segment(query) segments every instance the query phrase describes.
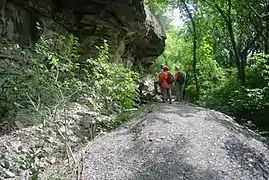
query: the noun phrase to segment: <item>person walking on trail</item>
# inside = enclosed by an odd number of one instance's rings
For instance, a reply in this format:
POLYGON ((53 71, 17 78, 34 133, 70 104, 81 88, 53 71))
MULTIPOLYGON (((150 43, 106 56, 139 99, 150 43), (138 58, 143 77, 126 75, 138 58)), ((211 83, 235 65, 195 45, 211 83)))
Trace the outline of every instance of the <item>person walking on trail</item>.
POLYGON ((159 77, 159 81, 161 89, 162 97, 163 102, 166 102, 168 98, 169 99, 169 103, 172 104, 171 89, 170 90, 171 84, 170 85, 168 81, 169 77, 169 73, 168 70, 169 70, 167 66, 164 66, 163 68, 163 72, 161 73, 159 77))
POLYGON ((183 72, 180 71, 178 67, 175 67, 175 85, 176 97, 175 101, 182 101, 183 99, 184 86, 185 80, 183 72))
POLYGON ((157 71, 155 75, 156 75, 156 80, 154 82, 154 90, 156 94, 160 93, 158 91, 158 87, 160 87, 159 80, 160 74, 162 73, 164 65, 160 65, 160 72, 158 73, 157 71))

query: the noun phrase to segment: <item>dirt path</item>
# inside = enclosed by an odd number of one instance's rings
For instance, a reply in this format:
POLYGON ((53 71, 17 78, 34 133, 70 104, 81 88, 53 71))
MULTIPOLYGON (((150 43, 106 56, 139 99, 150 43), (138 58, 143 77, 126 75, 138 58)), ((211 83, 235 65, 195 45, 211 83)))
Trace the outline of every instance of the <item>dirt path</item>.
POLYGON ((167 105, 162 109, 158 108, 165 104, 160 104, 150 113, 142 117, 138 117, 124 126, 115 131, 96 139, 86 147, 84 169, 82 174, 83 179, 92 180, 152 180, 178 180, 182 179, 197 180, 223 180, 269 180, 269 151, 267 146, 259 140, 255 134, 242 128, 227 117, 220 113, 186 105, 177 104, 167 105))

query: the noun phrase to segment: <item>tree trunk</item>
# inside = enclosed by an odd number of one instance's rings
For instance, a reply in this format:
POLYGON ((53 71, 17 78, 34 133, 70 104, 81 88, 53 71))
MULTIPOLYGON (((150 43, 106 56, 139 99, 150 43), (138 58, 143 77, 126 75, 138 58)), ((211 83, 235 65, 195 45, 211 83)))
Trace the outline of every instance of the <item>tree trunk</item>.
POLYGON ((194 77, 196 89, 196 100, 199 100, 199 87, 197 73, 197 67, 196 69, 197 61, 197 56, 196 58, 197 54, 197 32, 195 26, 196 25, 193 25, 194 27, 193 45, 193 67, 194 77))
POLYGON ((191 21, 192 26, 193 30, 193 62, 192 66, 194 75, 195 84, 196 88, 196 92, 195 99, 196 101, 199 100, 199 86, 197 74, 197 31, 195 22, 193 17, 185 1, 186 0, 181 0, 181 2, 182 2, 187 13, 191 21))
POLYGON ((234 35, 233 28, 231 23, 229 19, 230 19, 229 17, 226 23, 226 24, 228 28, 229 35, 232 45, 235 57, 236 66, 238 71, 238 76, 242 84, 245 84, 245 68, 244 63, 242 59, 238 48, 236 42, 234 35))
POLYGON ((266 25, 264 26, 266 26, 265 29, 264 46, 264 52, 265 54, 269 54, 269 17, 267 17, 266 25))
POLYGON ((245 83, 245 63, 242 57, 239 49, 236 42, 234 33, 232 23, 231 16, 231 12, 232 4, 231 0, 228 0, 228 6, 227 23, 229 34, 231 40, 232 46, 234 50, 236 60, 236 64, 238 71, 238 75, 240 80, 243 86, 245 83))
MULTIPOLYGON (((268 15, 264 18, 266 18, 265 31, 264 46, 264 50, 265 54, 269 54, 269 17, 268 15)), ((265 12, 269 12, 269 2, 268 1, 266 5, 266 9, 267 11, 265 12)))
MULTIPOLYGON (((243 59, 241 55, 241 53, 238 47, 235 39, 235 35, 233 29, 231 16, 231 12, 232 4, 231 0, 228 0, 228 11, 226 14, 218 5, 214 5, 217 10, 218 10, 222 17, 223 18, 228 30, 229 36, 232 46, 233 52, 235 57, 235 61, 238 73, 239 80, 240 80, 243 86, 245 83, 245 67, 243 59)), ((208 4, 212 6, 212 4, 206 1, 208 4)))
POLYGON ((265 54, 269 54, 269 31, 268 33, 269 29, 269 23, 267 24, 266 33, 265 34, 266 38, 264 38, 264 44, 265 48, 264 46, 264 52, 265 54))

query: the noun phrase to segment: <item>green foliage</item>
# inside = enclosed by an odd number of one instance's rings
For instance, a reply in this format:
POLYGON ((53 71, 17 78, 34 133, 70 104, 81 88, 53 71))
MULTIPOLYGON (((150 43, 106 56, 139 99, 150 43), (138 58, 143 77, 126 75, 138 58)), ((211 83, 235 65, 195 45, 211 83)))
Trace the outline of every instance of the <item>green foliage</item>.
POLYGON ((2 166, 0 170, 0 179, 9 177, 11 175, 15 177, 16 175, 11 172, 15 172, 19 170, 23 170, 24 172, 28 171, 30 176, 31 180, 35 180, 39 179, 39 174, 45 169, 46 165, 46 160, 48 159, 48 155, 45 151, 40 148, 31 148, 27 151, 21 151, 18 158, 5 159, 1 159, 2 164, 0 165, 2 166))
MULTIPOLYGON (((94 58, 89 58, 85 60, 78 55, 78 50, 79 46, 78 39, 72 35, 68 36, 64 36, 54 33, 49 37, 41 37, 34 49, 35 51, 28 51, 18 48, 17 51, 24 54, 24 58, 21 68, 19 65, 15 75, 8 74, 14 71, 14 67, 7 67, 4 78, 0 80, 0 90, 3 92, 0 101, 1 114, 0 118, 0 122, 11 118, 19 121, 22 119, 17 115, 22 114, 29 125, 33 123, 42 123, 44 129, 50 127, 58 133, 59 124, 64 124, 65 130, 69 128, 68 106, 74 102, 84 103, 91 109, 108 116, 113 113, 125 110, 132 107, 138 94, 138 86, 137 84, 138 74, 128 69, 124 68, 122 64, 118 64, 110 60, 108 53, 109 49, 107 41, 104 41, 104 46, 96 47, 99 52, 98 56, 94 58)), ((43 161, 46 155, 41 149, 34 150, 32 149, 21 155, 20 158, 4 162, 12 162, 12 166, 22 170, 30 171, 31 179, 37 179, 40 174, 44 169, 43 161)), ((99 120, 88 119, 92 133, 90 138, 94 138, 99 133, 105 130, 108 130, 128 120, 127 116, 123 115, 118 118, 110 120, 99 120)), ((60 133, 67 147, 68 136, 65 131, 64 133, 60 133)), ((6 172, 13 176, 14 169, 7 167, 6 172)), ((9 59, 5 59, 8 65, 12 64, 9 59)), ((4 131, 0 131, 0 133, 7 133, 4 131)))
MULTIPOLYGON (((197 29, 197 62, 196 67, 200 99, 197 103, 203 106, 221 111, 233 116, 240 122, 244 123, 248 121, 251 121, 261 128, 269 130, 268 122, 269 116, 268 112, 268 86, 268 68, 268 55, 260 55, 257 53, 268 53, 268 48, 266 52, 268 45, 267 37, 258 32, 263 30, 264 19, 258 18, 264 16, 268 10, 265 1, 230 1, 231 5, 225 1, 199 1, 185 0, 185 2, 191 10, 197 29), (240 72, 240 79, 242 83, 242 70, 238 70, 239 65, 235 63, 236 57, 245 68, 245 74, 246 82, 243 86, 238 80, 238 72, 240 72), (233 36, 234 42, 231 41, 233 36)), ((192 53, 193 48, 192 45, 193 34, 190 20, 186 14, 182 13, 183 17, 177 17, 186 23, 183 27, 174 27, 170 24, 165 26, 167 35, 166 44, 166 48, 164 54, 157 59, 153 66, 157 72, 161 63, 169 66, 171 71, 173 71, 174 66, 180 66, 187 76, 186 99, 195 103, 195 96, 196 88, 194 80, 192 53)), ((153 0, 149 3, 157 13, 163 13, 163 16, 167 16, 177 8, 180 12, 184 12, 182 1, 173 1, 153 0)))
MULTIPOLYGON (((195 96, 196 90, 195 83, 193 79, 192 62, 192 43, 190 38, 189 40, 189 36, 182 31, 174 28, 170 28, 167 32, 166 48, 163 56, 160 57, 156 60, 154 65, 155 69, 159 68, 159 64, 165 64, 169 66, 171 71, 173 72, 175 66, 179 66, 182 71, 187 75, 187 81, 188 81, 186 89, 187 99, 192 102, 195 101, 195 96)), ((200 92, 202 96, 206 94, 209 89, 219 86, 221 80, 223 80, 224 76, 222 69, 219 66, 217 62, 213 59, 212 55, 213 51, 213 48, 204 38, 199 44, 197 52, 197 72, 199 87, 201 88, 200 92)))
POLYGON ((191 65, 192 54, 191 49, 191 42, 188 41, 184 36, 184 32, 175 28, 172 28, 167 30, 166 35, 167 35, 166 44, 164 55, 159 57, 155 62, 153 65, 158 71, 161 64, 163 64, 167 65, 170 69, 169 70, 173 72, 174 72, 174 68, 175 66, 179 66, 183 71, 189 69, 191 65))
POLYGON ((23 109, 30 112, 41 112, 42 109, 59 104, 63 99, 63 97, 67 98, 71 98, 75 95, 78 94, 84 83, 74 76, 74 71, 76 67, 76 62, 78 58, 76 51, 78 45, 77 40, 72 35, 68 38, 55 34, 57 42, 55 42, 51 39, 47 39, 41 38, 39 42, 36 45, 36 53, 22 51, 25 55, 25 63, 18 72, 12 76, 7 73, 15 70, 12 68, 8 69, 5 78, 1 80, 2 84, 1 88, 4 93, 1 100, 1 104, 4 108, 1 118, 14 117, 17 112, 23 109))
POLYGON ((185 96, 185 100, 186 99, 190 102, 195 102, 195 100, 196 88, 194 84, 190 84, 192 85, 187 86, 185 89, 187 93, 187 95, 185 96))
MULTIPOLYGON (((0 100, 1 116, 0 118, 5 119, 9 117, 14 117, 23 111, 28 116, 24 119, 32 120, 38 123, 47 119, 51 112, 54 112, 64 107, 69 103, 78 101, 85 102, 94 109, 98 111, 104 111, 109 114, 113 111, 123 109, 127 109, 132 107, 135 99, 138 94, 136 80, 139 76, 134 72, 125 68, 120 64, 114 63, 109 59, 108 52, 108 44, 105 40, 104 46, 96 47, 99 51, 98 57, 89 59, 81 62, 78 52, 79 44, 77 38, 72 35, 67 37, 54 33, 48 37, 41 37, 35 48, 35 52, 25 51, 18 49, 18 52, 25 54, 25 63, 15 75, 7 74, 15 69, 13 68, 7 68, 4 78, 0 80, 0 88, 3 93, 0 100)), ((6 61, 10 63, 8 59, 6 61)))
POLYGON ((152 9, 157 15, 160 14, 164 14, 166 10, 166 8, 167 8, 169 4, 168 5, 168 0, 149 0, 147 1, 149 5, 152 9))
POLYGON ((130 108, 134 105, 134 101, 138 94, 137 90, 138 86, 135 82, 138 78, 138 74, 128 69, 124 68, 122 64, 118 64, 114 63, 109 60, 108 51, 108 45, 105 40, 104 46, 98 47, 100 52, 98 57, 96 60, 92 59, 88 59, 89 66, 92 68, 92 72, 94 76, 92 78, 94 85, 97 89, 100 94, 104 95, 105 101, 106 104, 110 104, 114 102, 121 107, 126 108, 130 108))
POLYGON ((130 119, 131 119, 132 115, 133 114, 129 111, 124 111, 118 115, 116 115, 118 116, 114 118, 109 121, 106 122, 102 124, 102 128, 107 131, 113 130, 114 129, 120 125, 126 122, 130 119))
POLYGON ((30 149, 29 151, 22 155, 21 156, 18 162, 20 169, 26 170, 30 170, 31 180, 36 180, 40 179, 38 177, 41 171, 42 172, 45 168, 45 162, 43 159, 48 156, 46 154, 42 149, 30 149))
POLYGON ((169 1, 167 0, 147 0, 145 1, 146 3, 154 13, 157 18, 161 23, 164 27, 169 26, 169 22, 168 24, 170 18, 166 15, 164 14, 167 12, 167 8, 171 7, 169 5, 169 1))
POLYGON ((256 124, 262 129, 268 129, 269 127, 264 123, 268 122, 269 112, 268 114, 269 106, 269 85, 268 76, 269 70, 268 65, 268 56, 261 56, 259 55, 252 58, 252 65, 248 68, 246 76, 247 76, 248 82, 245 86, 241 86, 236 77, 236 72, 235 68, 232 72, 226 72, 226 79, 223 79, 218 87, 213 88, 206 91, 201 100, 201 104, 207 107, 222 111, 235 117, 239 120, 244 119, 250 120, 256 124))

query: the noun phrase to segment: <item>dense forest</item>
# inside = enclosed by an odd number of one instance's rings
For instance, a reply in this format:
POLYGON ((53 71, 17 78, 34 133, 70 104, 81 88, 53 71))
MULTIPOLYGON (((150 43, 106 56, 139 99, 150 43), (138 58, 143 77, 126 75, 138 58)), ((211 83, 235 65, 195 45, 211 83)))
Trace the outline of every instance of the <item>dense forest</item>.
MULTIPOLYGON (((0 28, 2 35, 0 47, 0 136, 5 138, 0 138, 0 178, 12 177, 24 170, 30 171, 31 179, 37 179, 47 165, 52 153, 67 159, 69 164, 74 159, 73 150, 93 139, 100 134, 104 134, 130 119, 141 106, 144 111, 152 112, 142 105, 141 92, 139 92, 142 82, 148 81, 151 87, 161 64, 167 65, 172 73, 176 65, 185 73, 186 81, 184 103, 188 103, 222 112, 230 116, 240 124, 247 127, 268 138, 269 133, 269 0, 250 0, 246 1, 226 0, 148 0, 144 2, 133 3, 132 7, 137 14, 129 14, 135 22, 130 22, 125 16, 119 18, 115 12, 104 10, 95 17, 84 12, 83 3, 73 7, 71 1, 63 8, 62 0, 51 9, 51 17, 42 11, 41 13, 32 6, 26 6, 27 13, 22 13, 21 4, 11 1, 1 1, 1 21, 0 28), (15 158, 8 155, 2 156, 1 152, 7 149, 8 145, 1 144, 8 141, 4 139, 13 132, 18 136, 33 136, 42 142, 28 151, 23 152, 18 149, 13 153, 20 156, 15 158), (28 13, 30 8, 36 16, 31 18, 29 22, 21 17, 28 13), (26 30, 19 27, 24 24, 29 25, 34 24, 34 28, 26 30), (69 10, 76 14, 78 22, 73 22, 69 10), (147 4, 159 23, 155 22, 152 14, 145 16, 149 12, 147 4), (9 30, 17 30, 25 36, 18 36, 9 30), (166 35, 165 48, 162 34, 164 29, 166 35), (15 130, 36 127, 26 132, 15 130), (152 24, 148 25, 145 21, 151 16, 152 24), (73 109, 86 110, 75 114, 73 109), (43 21, 37 20, 43 12, 43 21), (87 23, 95 24, 93 29, 87 23), (95 34, 89 38, 88 32, 95 34), (157 24, 161 24, 163 29, 159 28, 157 24), (91 17, 83 19, 87 15, 91 17), (31 38, 27 39, 29 33, 31 38)), ((99 5, 103 8, 103 2, 93 1, 99 5)), ((125 13, 129 13, 127 9, 120 10, 125 13)), ((93 5, 90 10, 97 11, 93 5)), ((34 139, 31 143, 37 143, 34 139)))
POLYGON ((221 111, 234 117, 239 122, 253 128, 258 128, 262 131, 268 130, 269 110, 269 88, 268 83, 269 63, 269 6, 268 1, 264 0, 258 1, 234 1, 230 0, 226 1, 221 0, 217 1, 202 0, 198 1, 181 0, 177 1, 152 0, 148 2, 157 15, 159 19, 165 27, 167 36, 166 43, 166 49, 162 56, 157 59, 154 65, 156 68, 161 64, 166 64, 172 68, 177 65, 187 74, 187 78, 186 97, 189 101, 198 103, 199 105, 221 111), (182 21, 179 23, 175 23, 175 19, 182 21))
MULTIPOLYGON (((269 5, 266 0, 242 2, 218 0, 220 1, 194 1, 182 0, 178 1, 150 0, 147 3, 155 14, 165 30, 166 34, 166 47, 164 52, 154 63, 146 74, 158 71, 160 64, 167 64, 172 72, 174 66, 178 66, 187 76, 185 99, 190 102, 223 112, 234 117, 237 121, 254 129, 258 129, 265 134, 268 129, 269 109, 269 97, 268 80, 269 66, 268 62, 269 44, 269 5)), ((18 120, 30 125, 43 122, 71 102, 84 102, 95 111, 109 114, 113 111, 118 111, 130 108, 137 102, 139 75, 141 79, 145 74, 140 75, 128 68, 118 60, 112 60, 109 54, 109 40, 105 40, 95 48, 97 53, 96 57, 80 57, 80 41, 75 35, 58 26, 53 28, 58 30, 53 32, 37 23, 37 29, 43 32, 38 41, 29 48, 10 43, 3 44, 1 68, 1 80, 0 118, 2 123, 1 130, 2 134, 13 128, 9 125, 18 120)), ((2 43, 8 40, 3 38, 2 43)))

